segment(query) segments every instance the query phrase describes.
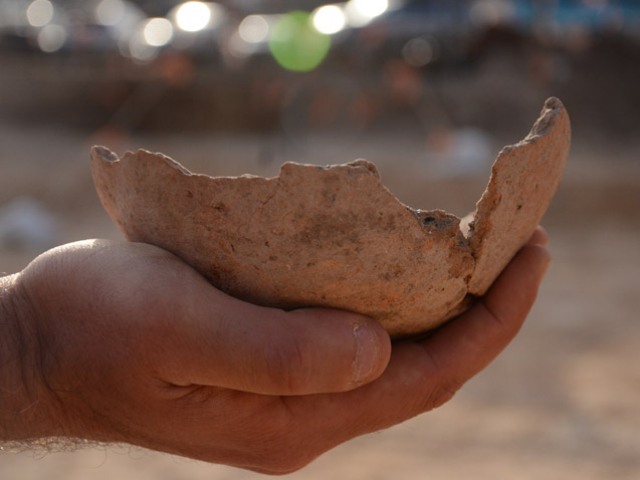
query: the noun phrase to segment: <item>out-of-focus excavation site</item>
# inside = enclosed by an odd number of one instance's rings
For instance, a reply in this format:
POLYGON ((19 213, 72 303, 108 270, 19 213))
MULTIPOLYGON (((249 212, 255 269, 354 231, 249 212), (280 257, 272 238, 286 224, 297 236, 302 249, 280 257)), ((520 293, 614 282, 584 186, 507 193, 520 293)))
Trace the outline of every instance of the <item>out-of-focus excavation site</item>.
MULTIPOLYGON (((122 238, 101 207, 92 185, 88 159, 90 146, 102 144, 119 153, 140 148, 163 152, 196 172, 217 175, 275 175, 284 161, 335 165, 364 157, 378 165, 384 184, 409 206, 426 209, 440 208, 462 216, 473 209, 489 178, 491 163, 502 147, 526 136, 547 97, 561 98, 572 118, 573 142, 566 176, 543 223, 551 236, 552 265, 526 326, 501 357, 440 409, 389 430, 352 441, 326 454, 292 478, 401 479, 637 480, 640 470, 640 132, 640 2, 621 0, 458 0, 449 2, 406 0, 352 0, 330 4, 315 0, 223 0, 216 2, 157 0, 0 0, 0 271, 12 274, 51 246, 86 238, 122 238)), ((246 479, 259 477, 246 472, 127 447, 89 447, 76 452, 0 453, 0 479, 246 479)))

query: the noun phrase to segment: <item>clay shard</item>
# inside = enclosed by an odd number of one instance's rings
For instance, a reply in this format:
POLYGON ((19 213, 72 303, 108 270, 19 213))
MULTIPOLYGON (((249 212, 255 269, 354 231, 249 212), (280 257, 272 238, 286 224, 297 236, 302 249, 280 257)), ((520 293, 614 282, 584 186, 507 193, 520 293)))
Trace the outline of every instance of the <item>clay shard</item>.
POLYGON ((551 98, 531 134, 523 142, 503 150, 495 165, 489 185, 477 208, 474 222, 465 237, 458 217, 439 210, 417 211, 402 204, 383 186, 375 166, 363 159, 344 165, 318 166, 284 163, 278 177, 211 177, 193 174, 169 157, 141 150, 126 153, 121 159, 104 147, 94 147, 91 154, 95 187, 107 212, 129 240, 154 244, 176 254, 205 276, 215 286, 232 295, 257 304, 286 309, 315 306, 338 308, 358 312, 375 318, 395 337, 409 336, 434 328, 467 308, 473 296, 484 292, 537 226, 558 185, 568 151, 569 135, 568 118, 560 101, 551 98))
POLYGON ((468 236, 477 265, 469 282, 469 293, 482 296, 514 255, 528 240, 546 212, 559 186, 568 158, 571 139, 571 131, 569 117, 562 103, 557 98, 551 98, 546 101, 541 114, 527 137, 516 145, 504 147, 493 165, 490 179, 487 187, 476 207, 474 219, 468 236))

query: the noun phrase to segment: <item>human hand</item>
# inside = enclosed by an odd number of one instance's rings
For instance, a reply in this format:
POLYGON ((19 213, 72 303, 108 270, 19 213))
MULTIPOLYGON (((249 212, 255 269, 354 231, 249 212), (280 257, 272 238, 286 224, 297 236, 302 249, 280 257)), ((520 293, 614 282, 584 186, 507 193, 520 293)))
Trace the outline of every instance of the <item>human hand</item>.
POLYGON ((2 351, 4 365, 12 365, 11 359, 20 358, 20 364, 4 370, 0 379, 4 384, 4 414, 0 414, 0 439, 13 440, 60 436, 108 442, 123 442, 194 458, 270 473, 284 473, 301 468, 320 454, 353 437, 386 428, 443 404, 469 379, 485 367, 515 336, 532 304, 549 259, 544 232, 540 231, 510 264, 485 297, 467 313, 439 329, 424 340, 397 342, 392 348, 388 336, 374 321, 355 314, 323 309, 307 309, 289 312, 251 305, 228 296, 208 284, 200 275, 169 253, 148 245, 94 241, 74 243, 51 251, 37 259, 20 274, 6 279, 3 300, 6 321, 0 327, 10 331, 2 351))

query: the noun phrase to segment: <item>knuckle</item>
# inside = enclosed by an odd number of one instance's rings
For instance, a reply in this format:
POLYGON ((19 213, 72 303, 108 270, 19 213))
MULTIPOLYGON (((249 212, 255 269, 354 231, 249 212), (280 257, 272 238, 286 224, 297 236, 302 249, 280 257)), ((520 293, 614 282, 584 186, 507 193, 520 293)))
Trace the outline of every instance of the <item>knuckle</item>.
POLYGON ((293 394, 303 392, 310 380, 312 368, 312 361, 309 349, 301 338, 294 336, 286 335, 284 340, 270 346, 266 355, 267 371, 273 385, 283 394, 293 394))
POLYGON ((424 358, 425 361, 424 366, 426 391, 422 397, 421 405, 422 411, 427 411, 435 409, 450 401, 464 384, 464 380, 459 379, 447 366, 443 364, 441 358, 428 348, 423 348, 424 358))
POLYGON ((454 382, 447 382, 438 385, 434 388, 426 395, 423 407, 424 411, 432 410, 438 408, 452 400, 461 387, 460 383, 454 382))
POLYGON ((306 441, 301 428, 297 428, 289 422, 278 421, 271 424, 270 433, 263 435, 259 445, 253 451, 258 456, 256 463, 262 473, 273 475, 286 475, 302 469, 318 456, 311 445, 306 441))

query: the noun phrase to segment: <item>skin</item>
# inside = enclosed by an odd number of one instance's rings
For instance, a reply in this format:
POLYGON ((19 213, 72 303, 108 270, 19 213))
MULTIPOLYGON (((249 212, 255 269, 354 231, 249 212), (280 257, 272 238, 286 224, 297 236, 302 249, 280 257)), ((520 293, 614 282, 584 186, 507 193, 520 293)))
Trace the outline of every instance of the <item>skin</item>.
POLYGON ((282 474, 298 470, 324 452, 356 436, 384 429, 442 405, 468 380, 487 366, 518 332, 532 304, 549 261, 546 233, 539 228, 527 246, 516 256, 488 292, 471 310, 423 339, 393 343, 376 321, 352 313, 322 309, 307 309, 290 312, 256 306, 232 298, 209 285, 198 273, 169 253, 149 245, 95 240, 64 245, 39 256, 21 273, 0 279, 0 441, 28 441, 50 437, 80 438, 103 442, 122 442, 188 457, 273 474, 282 474))

